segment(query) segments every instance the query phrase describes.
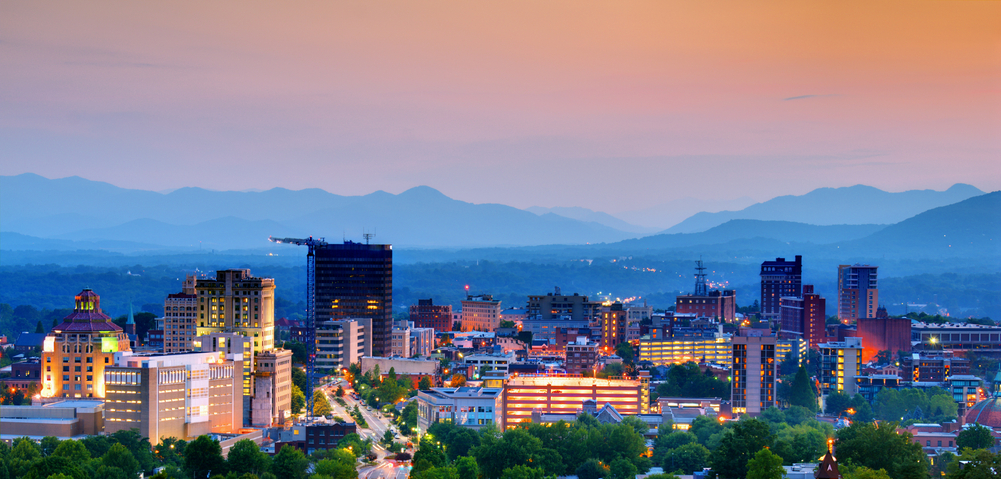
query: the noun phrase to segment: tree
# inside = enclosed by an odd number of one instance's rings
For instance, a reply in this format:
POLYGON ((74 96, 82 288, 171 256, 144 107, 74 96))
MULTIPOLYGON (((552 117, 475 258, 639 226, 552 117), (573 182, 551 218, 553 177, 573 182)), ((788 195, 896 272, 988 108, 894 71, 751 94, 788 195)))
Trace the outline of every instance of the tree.
POLYGON ((221 453, 221 448, 220 443, 203 434, 185 446, 185 471, 196 479, 209 477, 210 473, 221 474, 225 474, 226 465, 221 453))
POLYGON ((708 464, 711 453, 706 447, 696 443, 688 443, 670 451, 662 460, 662 466, 664 470, 677 471, 681 471, 685 474, 691 474, 696 471, 704 469, 708 464))
POLYGON ((297 415, 301 412, 305 405, 305 396, 301 389, 297 385, 293 384, 292 386, 291 399, 291 410, 293 414, 297 415))
POLYGON ((839 461, 850 461, 854 464, 867 467, 874 470, 884 469, 894 479, 923 479, 927 477, 928 463, 920 445, 912 442, 912 435, 908 433, 896 434, 897 422, 884 422, 877 425, 870 423, 854 422, 850 427, 840 429, 837 433, 837 448, 839 461))
POLYGON ((306 476, 306 468, 308 467, 309 461, 301 451, 290 445, 284 445, 278 453, 274 457, 271 469, 271 472, 276 476, 283 479, 304 479, 306 476))
POLYGON ((891 479, 885 470, 873 470, 864 466, 860 466, 854 467, 848 464, 839 465, 839 470, 842 474, 842 479, 891 479))
POLYGON ((479 472, 478 466, 476 462, 472 457, 465 456, 463 457, 459 457, 455 464, 459 479, 477 479, 479 472))
POLYGON ((616 355, 622 358, 624 363, 633 364, 635 357, 635 353, 633 348, 631 344, 627 342, 622 342, 615 347, 616 355))
POLYGON ((46 479, 56 474, 63 474, 74 479, 89 479, 90 476, 77 464, 63 457, 57 456, 49 456, 33 462, 24 474, 20 476, 24 479, 46 479))
POLYGON ((466 385, 466 379, 464 375, 460 374, 454 374, 451 379, 450 383, 450 387, 460 387, 466 385))
POLYGON ((430 378, 427 376, 423 376, 420 380, 418 384, 418 389, 424 391, 429 390, 432 388, 432 384, 430 378))
POLYGON ((51 455, 64 457, 72 462, 80 464, 86 463, 91 457, 89 452, 83 444, 82 442, 68 438, 67 440, 61 441, 51 455))
POLYGON ((238 475, 241 474, 250 473, 258 475, 269 470, 270 466, 270 457, 265 453, 261 451, 259 446, 251 440, 247 439, 243 439, 235 443, 230 450, 227 459, 228 470, 238 475))
POLYGON ((964 448, 977 449, 987 449, 994 445, 995 442, 990 429, 975 422, 972 426, 965 427, 958 435, 956 441, 957 446, 961 452, 964 448))
POLYGON ((51 436, 43 437, 40 443, 42 455, 45 456, 50 456, 55 450, 58 446, 60 442, 58 438, 51 436))
POLYGON ((801 366, 798 370, 792 384, 789 401, 791 405, 804 407, 812 411, 817 411, 817 406, 816 393, 810 381, 809 375, 806 369, 801 366))
POLYGON ((332 409, 324 392, 320 389, 315 389, 313 395, 313 416, 327 416, 332 410, 332 409))
POLYGON ((338 387, 336 391, 336 396, 340 398, 343 398, 345 395, 345 391, 341 385, 338 385, 338 387))
POLYGON ((502 470, 501 479, 542 479, 544 474, 544 470, 533 467, 529 467, 525 465, 516 465, 502 470))
POLYGON ((1001 469, 1001 454, 993 454, 984 449, 964 449, 959 457, 951 462, 947 467, 948 471, 947 476, 950 479, 981 479, 994 478, 998 477, 997 471, 1001 469))
POLYGON ((748 470, 747 479, 782 479, 785 474, 782 464, 783 459, 766 448, 759 450, 748 463, 748 470))
POLYGON ((576 469, 575 473, 579 479, 601 479, 608 476, 608 471, 597 459, 591 458, 584 462, 576 469))
POLYGON ((297 366, 293 366, 291 369, 291 375, 292 383, 299 388, 300 391, 305 391, 307 388, 307 378, 305 372, 301 368, 297 366))
POLYGON ((346 450, 340 449, 335 449, 331 454, 327 454, 327 458, 323 459, 316 463, 315 472, 317 474, 328 476, 334 479, 356 479, 358 475, 355 465, 355 456, 346 450))
POLYGON ((605 378, 612 377, 616 377, 623 376, 625 369, 623 363, 616 362, 614 363, 606 364, 603 368, 598 374, 598 377, 605 378))
POLYGON ((774 438, 766 422, 751 418, 745 418, 736 423, 722 438, 719 445, 712 452, 710 459, 710 464, 716 476, 726 479, 743 478, 747 476, 747 463, 759 450, 772 445, 774 438))
POLYGON ((634 479, 638 472, 637 468, 630 460, 623 458, 618 458, 613 461, 610 466, 610 475, 612 479, 634 479))
POLYGON ((826 397, 825 411, 828 415, 839 416, 845 413, 851 407, 852 399, 847 395, 841 392, 832 392, 826 397))
POLYGON ((126 447, 120 443, 115 443, 101 459, 102 465, 111 468, 117 468, 121 470, 127 478, 133 478, 137 476, 141 470, 140 464, 126 447))
POLYGON ((36 325, 35 332, 37 334, 45 333, 45 330, 42 324, 41 320, 39 320, 36 325))

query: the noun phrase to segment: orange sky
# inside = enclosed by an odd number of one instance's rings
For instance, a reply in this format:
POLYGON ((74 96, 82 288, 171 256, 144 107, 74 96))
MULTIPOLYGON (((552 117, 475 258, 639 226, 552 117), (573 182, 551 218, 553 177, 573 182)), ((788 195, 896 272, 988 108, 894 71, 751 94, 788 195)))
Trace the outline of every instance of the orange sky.
POLYGON ((52 177, 76 175, 129 187, 159 190, 191 185, 219 189, 320 187, 339 194, 362 194, 381 189, 395 193, 423 183, 461 200, 528 206, 581 206, 612 212, 641 208, 680 197, 765 199, 782 194, 801 194, 816 187, 867 184, 894 191, 969 183, 987 191, 1001 188, 1001 2, 607 2, 353 2, 100 2, 2 2, 0 10, 0 144, 0 175, 33 172, 52 177))

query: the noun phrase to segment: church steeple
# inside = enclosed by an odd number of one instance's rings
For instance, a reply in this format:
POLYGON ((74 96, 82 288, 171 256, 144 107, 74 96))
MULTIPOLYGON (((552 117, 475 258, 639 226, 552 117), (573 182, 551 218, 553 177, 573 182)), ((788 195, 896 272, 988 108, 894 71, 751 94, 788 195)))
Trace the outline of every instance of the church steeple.
POLYGON ((129 312, 127 320, 125 327, 125 333, 134 336, 136 333, 136 325, 134 319, 133 305, 130 300, 129 308, 129 312))
POLYGON ((836 459, 833 454, 833 439, 828 439, 828 451, 819 465, 815 474, 815 478, 820 479, 841 479, 841 475, 838 469, 838 464, 836 459))

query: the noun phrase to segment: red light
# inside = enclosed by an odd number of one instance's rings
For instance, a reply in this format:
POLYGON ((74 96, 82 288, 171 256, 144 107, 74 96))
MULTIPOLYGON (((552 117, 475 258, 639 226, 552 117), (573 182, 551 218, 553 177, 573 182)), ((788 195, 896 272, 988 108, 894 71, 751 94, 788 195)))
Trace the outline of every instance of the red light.
POLYGON ((465 285, 465 290, 468 291, 469 289, 469 285, 465 285))

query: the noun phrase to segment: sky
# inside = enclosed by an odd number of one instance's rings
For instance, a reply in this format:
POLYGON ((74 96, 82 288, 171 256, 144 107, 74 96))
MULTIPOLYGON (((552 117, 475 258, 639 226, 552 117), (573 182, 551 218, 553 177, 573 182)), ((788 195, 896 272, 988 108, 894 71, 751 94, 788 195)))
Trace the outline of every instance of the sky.
POLYGON ((815 188, 867 184, 887 190, 944 189, 960 181, 990 192, 1001 185, 1001 2, 877 2, 562 1, 486 2, 387 1, 287 2, 1 2, 0 13, 0 175, 30 172, 53 178, 76 175, 125 187, 161 191, 190 185, 219 190, 322 188, 336 194, 398 193, 417 185, 429 185, 458 200, 517 206, 579 206, 613 213, 639 209, 685 197, 714 200, 748 197, 761 201, 783 194, 803 194, 815 188))

